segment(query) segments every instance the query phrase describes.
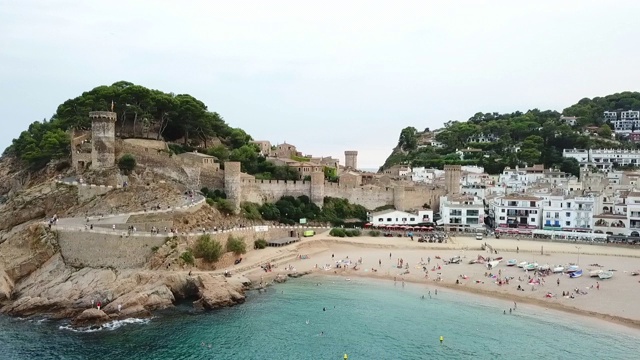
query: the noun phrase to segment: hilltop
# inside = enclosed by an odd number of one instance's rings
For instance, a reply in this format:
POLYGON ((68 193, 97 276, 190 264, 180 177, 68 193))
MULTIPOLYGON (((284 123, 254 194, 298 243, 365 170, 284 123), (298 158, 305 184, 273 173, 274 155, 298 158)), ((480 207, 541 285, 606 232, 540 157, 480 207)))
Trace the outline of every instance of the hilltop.
POLYGON ((561 157, 564 148, 624 148, 635 149, 637 145, 623 139, 612 139, 612 125, 603 119, 603 112, 610 110, 640 110, 640 92, 623 92, 593 99, 585 98, 565 109, 560 113, 556 111, 534 109, 523 112, 518 111, 507 114, 478 112, 466 121, 448 121, 442 129, 418 131, 415 127, 406 127, 401 131, 397 145, 384 163, 382 170, 398 164, 439 168, 446 164, 476 165, 483 166, 489 174, 498 174, 507 166, 511 166, 542 163, 547 167, 557 167, 566 172, 577 174, 579 171, 577 162, 561 157))

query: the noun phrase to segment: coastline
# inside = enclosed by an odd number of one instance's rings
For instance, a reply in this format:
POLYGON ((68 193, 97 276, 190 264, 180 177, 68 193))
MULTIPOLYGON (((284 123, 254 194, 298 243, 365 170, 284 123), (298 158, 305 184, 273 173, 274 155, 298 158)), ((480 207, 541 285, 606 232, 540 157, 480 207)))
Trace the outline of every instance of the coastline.
MULTIPOLYGON (((580 255, 583 264, 604 263, 611 262, 620 269, 612 279, 604 281, 587 277, 572 280, 565 276, 548 276, 549 285, 538 287, 534 290, 521 292, 514 289, 519 282, 506 286, 493 285, 491 279, 483 276, 488 270, 480 264, 467 264, 477 255, 490 256, 478 248, 482 244, 470 238, 453 238, 449 244, 427 244, 411 242, 406 239, 355 238, 351 239, 324 237, 299 243, 296 248, 299 254, 309 255, 311 259, 296 259, 280 265, 292 266, 296 271, 288 271, 279 267, 272 273, 266 273, 260 269, 255 269, 245 274, 257 284, 263 278, 270 279, 278 275, 287 275, 294 272, 311 272, 306 276, 322 278, 332 277, 343 278, 355 277, 386 281, 403 280, 408 283, 444 289, 485 298, 531 305, 542 310, 560 311, 564 314, 581 316, 584 320, 592 319, 623 326, 629 329, 640 330, 640 311, 632 307, 636 295, 640 296, 640 287, 636 279, 629 274, 640 250, 610 247, 586 247, 580 255), (425 279, 422 270, 415 270, 419 266, 412 265, 408 275, 395 274, 403 269, 388 268, 389 263, 401 257, 412 264, 417 264, 419 258, 434 257, 436 252, 443 259, 432 261, 431 267, 437 262, 441 267, 442 281, 434 281, 432 274, 437 272, 428 271, 430 278, 425 279), (358 270, 340 268, 324 271, 322 266, 350 256, 354 261, 363 256, 363 260, 358 270), (573 299, 564 298, 558 294, 551 298, 544 297, 545 293, 574 289, 587 289, 588 295, 580 295, 573 299), (462 264, 444 265, 443 260, 460 254, 464 258, 462 264), (602 290, 593 288, 597 281, 602 283, 602 290), (624 307, 609 303, 613 301, 627 305, 624 307), (555 284, 556 278, 562 282, 562 286, 555 284), (463 280, 458 276, 463 274, 469 277, 463 280), (388 251, 394 252, 390 260, 388 251), (452 278, 451 269, 456 274, 452 278)), ((506 259, 518 256, 522 258, 538 258, 540 264, 550 263, 567 264, 576 254, 574 244, 510 240, 488 241, 498 249, 522 248, 522 253, 500 251, 498 255, 506 259), (542 245, 547 249, 543 256, 536 252, 542 245)), ((503 270, 516 278, 525 274, 521 268, 501 266, 494 271, 503 270)), ((520 282, 526 289, 530 286, 524 282, 520 282)))

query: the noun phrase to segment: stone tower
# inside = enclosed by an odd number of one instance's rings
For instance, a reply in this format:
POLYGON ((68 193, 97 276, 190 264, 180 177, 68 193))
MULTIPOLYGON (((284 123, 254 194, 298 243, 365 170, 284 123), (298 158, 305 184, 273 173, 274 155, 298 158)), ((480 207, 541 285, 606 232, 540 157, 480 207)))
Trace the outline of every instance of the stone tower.
POLYGON ((242 186, 241 183, 241 162, 224 162, 224 190, 228 200, 233 204, 234 210, 237 214, 240 208, 242 186))
POLYGON ((445 187, 447 194, 460 194, 461 165, 444 165, 445 177, 445 187))
POLYGON ((322 208, 324 199, 324 183, 325 181, 324 176, 324 172, 312 172, 311 177, 311 181, 310 195, 311 202, 322 208))
POLYGON ((115 166, 115 125, 117 118, 116 112, 102 111, 94 111, 89 113, 90 118, 92 123, 91 128, 92 135, 91 136, 92 147, 91 158, 91 169, 103 169, 115 166))
POLYGON ((345 167, 348 168, 355 170, 357 169, 357 158, 358 152, 356 151, 351 150, 349 151, 345 151, 345 167))
POLYGON ((393 189, 393 204, 395 209, 403 211, 404 209, 405 190, 404 186, 395 186, 393 189))

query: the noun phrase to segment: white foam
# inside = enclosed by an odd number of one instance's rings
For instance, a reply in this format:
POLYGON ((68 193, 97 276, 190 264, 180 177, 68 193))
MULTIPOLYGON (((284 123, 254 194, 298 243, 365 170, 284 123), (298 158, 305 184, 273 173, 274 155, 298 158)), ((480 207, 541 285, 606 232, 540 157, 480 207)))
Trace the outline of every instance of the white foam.
POLYGON ((136 324, 140 324, 147 325, 151 320, 151 318, 140 319, 138 318, 129 318, 127 319, 119 320, 115 320, 104 324, 100 326, 95 326, 80 328, 75 328, 68 325, 59 326, 59 330, 66 330, 75 332, 88 333, 101 331, 105 330, 112 331, 126 325, 136 324))

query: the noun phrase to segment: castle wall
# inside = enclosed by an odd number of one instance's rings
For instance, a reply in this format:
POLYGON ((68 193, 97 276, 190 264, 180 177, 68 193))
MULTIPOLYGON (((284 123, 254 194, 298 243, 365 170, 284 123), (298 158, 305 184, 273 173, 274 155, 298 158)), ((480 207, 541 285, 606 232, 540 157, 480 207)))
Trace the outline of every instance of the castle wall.
MULTIPOLYGON (((284 196, 291 196, 296 197, 304 195, 311 198, 311 182, 307 181, 261 180, 248 180, 241 180, 241 201, 247 201, 261 204, 267 202, 275 202, 284 196)), ((229 193, 225 190, 229 198, 229 193)))
POLYGON ((344 198, 349 200, 350 203, 359 204, 370 210, 387 205, 392 205, 394 204, 392 188, 369 188, 359 187, 355 188, 351 187, 344 187, 334 183, 326 182, 324 189, 324 196, 329 197, 344 198))

